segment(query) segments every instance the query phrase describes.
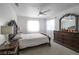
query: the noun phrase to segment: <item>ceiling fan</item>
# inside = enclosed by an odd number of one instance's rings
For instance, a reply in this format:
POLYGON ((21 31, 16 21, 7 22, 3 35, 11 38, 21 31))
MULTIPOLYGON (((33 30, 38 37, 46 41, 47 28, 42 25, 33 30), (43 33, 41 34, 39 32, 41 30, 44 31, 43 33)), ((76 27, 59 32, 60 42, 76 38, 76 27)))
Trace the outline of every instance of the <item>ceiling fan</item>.
POLYGON ((47 11, 48 12, 51 10, 49 9, 42 11, 38 8, 39 10, 38 16, 41 15, 47 15, 47 11))
POLYGON ((15 6, 19 7, 19 3, 15 3, 15 6))
MULTIPOLYGON (((39 9, 41 8, 38 8, 39 11, 38 16, 43 15, 47 15, 47 11, 48 12, 51 10, 49 9, 43 11, 39 9)), ((19 7, 19 3, 15 3, 15 6, 19 7)))

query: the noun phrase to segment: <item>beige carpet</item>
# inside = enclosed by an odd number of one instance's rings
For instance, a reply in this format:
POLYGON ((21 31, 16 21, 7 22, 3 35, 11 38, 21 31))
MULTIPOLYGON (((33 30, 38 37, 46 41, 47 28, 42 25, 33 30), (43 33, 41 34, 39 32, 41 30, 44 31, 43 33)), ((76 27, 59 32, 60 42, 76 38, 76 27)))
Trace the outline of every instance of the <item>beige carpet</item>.
POLYGON ((78 55, 79 53, 78 53, 67 48, 63 46, 61 46, 61 45, 54 42, 52 42, 52 47, 50 47, 47 45, 43 45, 36 47, 28 48, 19 52, 21 53, 19 54, 24 55, 78 55))

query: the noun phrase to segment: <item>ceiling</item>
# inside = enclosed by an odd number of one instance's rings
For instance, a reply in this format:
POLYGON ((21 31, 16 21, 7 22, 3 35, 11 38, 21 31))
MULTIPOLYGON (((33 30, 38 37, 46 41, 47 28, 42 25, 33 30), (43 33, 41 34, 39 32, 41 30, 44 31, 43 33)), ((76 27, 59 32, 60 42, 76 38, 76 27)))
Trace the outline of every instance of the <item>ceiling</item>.
POLYGON ((35 18, 46 18, 51 17, 69 8, 73 7, 77 5, 79 5, 79 4, 75 3, 19 3, 19 5, 17 6, 14 4, 12 4, 13 7, 15 11, 18 16, 23 16, 35 18), (51 11, 47 12, 46 11, 46 15, 37 15, 39 14, 39 10, 44 11, 44 10, 48 10, 49 9, 51 11), (38 8, 39 8, 39 9, 38 10, 38 8))

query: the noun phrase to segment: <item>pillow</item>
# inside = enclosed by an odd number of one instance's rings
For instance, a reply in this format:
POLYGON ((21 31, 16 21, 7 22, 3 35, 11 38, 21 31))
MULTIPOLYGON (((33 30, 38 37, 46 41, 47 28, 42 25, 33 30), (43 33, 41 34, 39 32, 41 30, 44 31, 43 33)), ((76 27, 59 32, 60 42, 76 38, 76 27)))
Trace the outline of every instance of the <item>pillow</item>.
POLYGON ((20 39, 21 39, 21 34, 17 34, 13 39, 13 40, 20 39))
POLYGON ((5 41, 5 35, 1 35, 0 33, 0 45, 4 43, 5 41))

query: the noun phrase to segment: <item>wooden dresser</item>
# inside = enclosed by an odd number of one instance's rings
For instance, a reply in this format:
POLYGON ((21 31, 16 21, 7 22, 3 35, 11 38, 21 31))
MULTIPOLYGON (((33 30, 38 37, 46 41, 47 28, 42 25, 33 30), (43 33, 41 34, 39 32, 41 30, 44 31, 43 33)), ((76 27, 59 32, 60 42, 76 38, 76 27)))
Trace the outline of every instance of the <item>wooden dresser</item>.
POLYGON ((79 52, 79 33, 66 32, 60 31, 54 31, 54 40, 55 42, 60 44, 73 50, 77 52, 79 52))

